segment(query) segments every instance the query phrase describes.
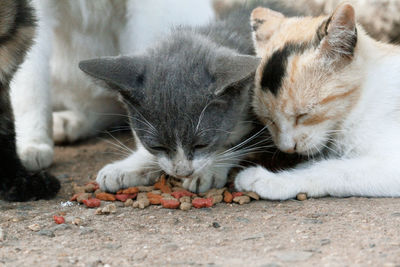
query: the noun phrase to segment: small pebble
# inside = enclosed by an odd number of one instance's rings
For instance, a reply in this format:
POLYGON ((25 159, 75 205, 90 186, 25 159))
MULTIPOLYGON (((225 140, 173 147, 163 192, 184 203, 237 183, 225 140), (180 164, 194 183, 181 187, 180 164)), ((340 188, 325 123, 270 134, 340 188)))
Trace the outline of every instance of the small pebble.
POLYGON ((72 224, 78 226, 82 225, 83 221, 81 218, 77 217, 76 217, 72 220, 72 224))
POLYGON ((36 232, 40 231, 41 228, 39 224, 31 224, 33 225, 29 225, 28 228, 33 231, 36 232))
POLYGON ((296 198, 298 199, 296 200, 302 201, 307 200, 307 194, 305 193, 299 193, 300 194, 297 194, 296 198))
POLYGON ((220 228, 221 227, 219 223, 217 222, 213 222, 212 225, 214 228, 220 228))

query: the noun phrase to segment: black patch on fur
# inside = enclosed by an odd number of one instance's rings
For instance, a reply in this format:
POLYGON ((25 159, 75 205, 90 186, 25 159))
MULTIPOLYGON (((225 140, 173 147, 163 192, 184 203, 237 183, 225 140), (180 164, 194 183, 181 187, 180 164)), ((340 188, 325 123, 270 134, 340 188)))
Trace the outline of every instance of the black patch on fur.
POLYGON ((294 54, 298 54, 303 52, 310 47, 310 43, 287 43, 283 48, 274 52, 265 65, 264 68, 261 81, 261 87, 264 91, 268 90, 276 96, 277 95, 282 84, 282 81, 286 74, 287 63, 289 56, 294 54))

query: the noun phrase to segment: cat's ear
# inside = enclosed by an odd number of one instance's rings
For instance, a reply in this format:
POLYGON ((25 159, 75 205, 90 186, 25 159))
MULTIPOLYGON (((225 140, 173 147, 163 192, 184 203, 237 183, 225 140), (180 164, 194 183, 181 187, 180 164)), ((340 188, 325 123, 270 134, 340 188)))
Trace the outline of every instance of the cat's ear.
POLYGON ((248 79, 255 75, 256 70, 261 60, 260 58, 252 56, 240 55, 233 55, 229 56, 221 56, 217 58, 214 64, 213 68, 212 73, 216 80, 215 88, 214 94, 218 96, 224 93, 228 89, 234 87, 240 87, 241 82, 248 79))
POLYGON ((272 35, 284 20, 285 16, 281 13, 267 8, 262 7, 258 7, 252 11, 250 19, 252 30, 253 41, 256 52, 258 56, 263 57, 266 51, 265 45, 268 41, 272 35))
POLYGON ((134 57, 120 56, 118 57, 107 57, 81 61, 79 64, 79 68, 87 74, 101 81, 105 82, 108 87, 113 90, 117 90, 124 97, 132 99, 143 86, 144 78, 145 80, 146 59, 142 57, 134 57))
POLYGON ((353 6, 347 3, 345 3, 338 6, 331 16, 317 29, 317 38, 321 41, 320 46, 320 50, 323 55, 335 59, 339 56, 341 58, 343 57, 351 59, 353 57, 355 48, 357 43, 357 32, 355 16, 355 12, 353 6))

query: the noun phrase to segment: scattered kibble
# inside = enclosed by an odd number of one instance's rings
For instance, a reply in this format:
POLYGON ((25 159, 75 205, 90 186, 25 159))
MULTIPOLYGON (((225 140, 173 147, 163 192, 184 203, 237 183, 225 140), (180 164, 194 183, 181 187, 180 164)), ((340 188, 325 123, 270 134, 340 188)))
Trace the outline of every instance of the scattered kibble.
POLYGON ((53 219, 56 224, 61 224, 65 223, 65 220, 63 216, 59 216, 55 215, 54 214, 53 219))
POLYGON ((85 199, 84 198, 83 203, 89 208, 99 207, 101 203, 101 201, 99 199, 95 198, 91 198, 89 199, 85 199))

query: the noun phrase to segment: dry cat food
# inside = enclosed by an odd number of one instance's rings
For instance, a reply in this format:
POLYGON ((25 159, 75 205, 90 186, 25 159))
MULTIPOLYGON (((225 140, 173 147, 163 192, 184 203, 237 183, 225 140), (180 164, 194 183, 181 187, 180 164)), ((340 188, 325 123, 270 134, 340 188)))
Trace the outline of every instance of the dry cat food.
POLYGON ((65 223, 65 220, 63 216, 59 216, 55 215, 54 214, 53 219, 56 224, 61 224, 65 223))
MULTIPOLYGON (((152 186, 144 186, 132 187, 120 190, 115 194, 107 193, 100 190, 96 182, 91 182, 83 186, 73 185, 75 194, 70 200, 85 204, 88 208, 99 207, 102 200, 111 202, 118 201, 124 202, 124 206, 143 209, 151 205, 160 205, 165 208, 172 209, 190 210, 192 207, 197 208, 202 208, 211 207, 220 202, 231 203, 236 203, 241 205, 246 204, 254 200, 259 200, 260 198, 255 192, 237 192, 233 190, 233 186, 226 187, 219 189, 213 188, 204 193, 195 194, 186 190, 182 186, 182 182, 171 177, 167 179, 166 175, 162 175, 158 181, 152 186)), ((110 204, 103 208, 98 208, 95 214, 109 214, 115 212, 114 205, 110 204)), ((297 200, 304 200, 308 198, 304 192, 297 195, 297 200)))

